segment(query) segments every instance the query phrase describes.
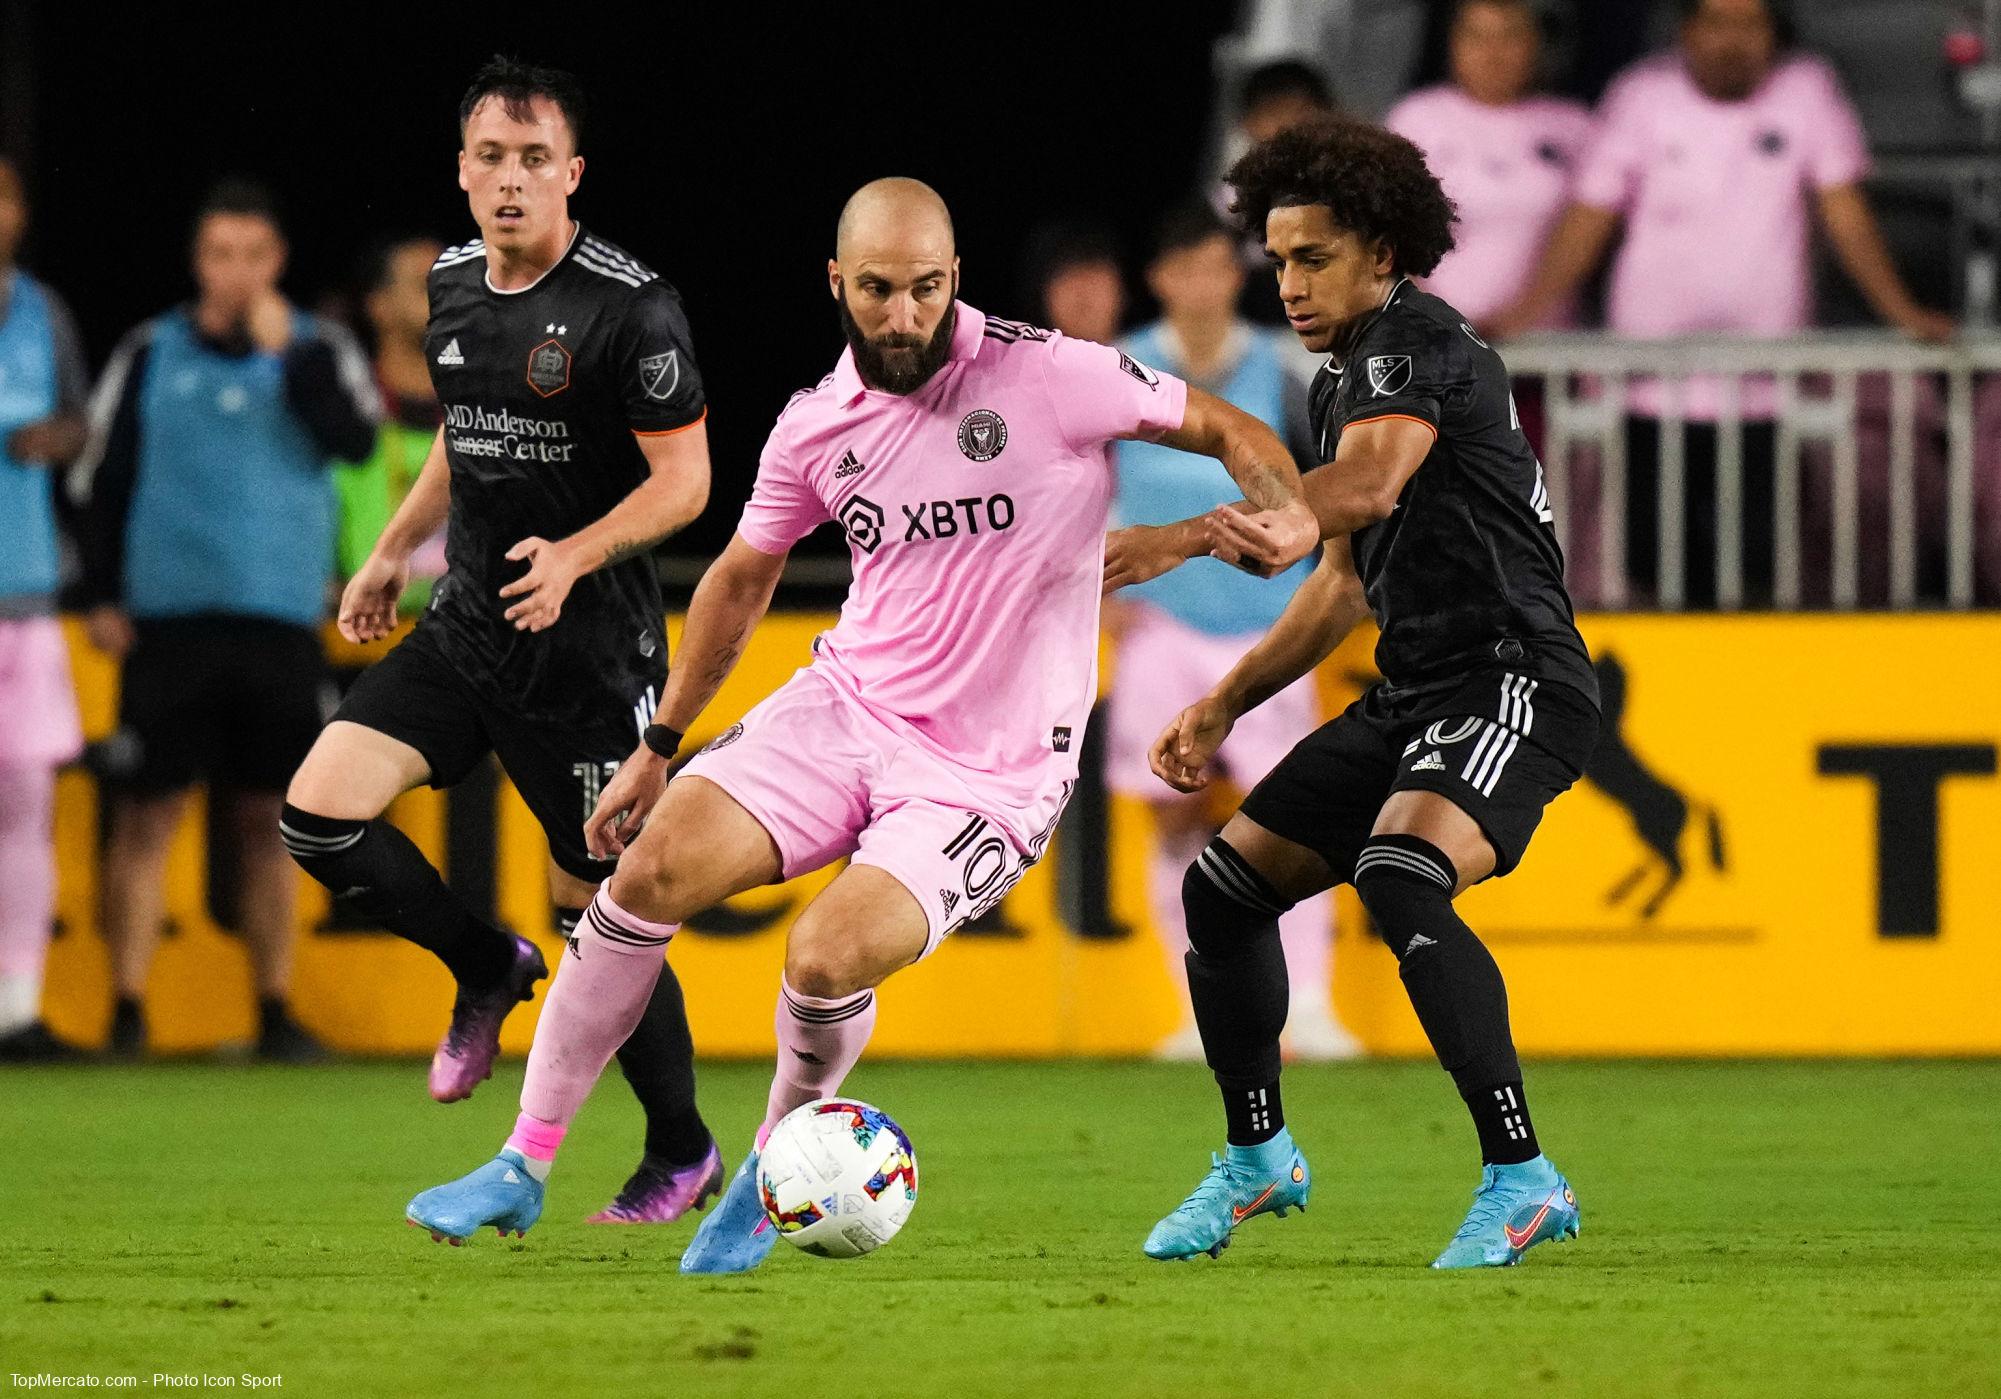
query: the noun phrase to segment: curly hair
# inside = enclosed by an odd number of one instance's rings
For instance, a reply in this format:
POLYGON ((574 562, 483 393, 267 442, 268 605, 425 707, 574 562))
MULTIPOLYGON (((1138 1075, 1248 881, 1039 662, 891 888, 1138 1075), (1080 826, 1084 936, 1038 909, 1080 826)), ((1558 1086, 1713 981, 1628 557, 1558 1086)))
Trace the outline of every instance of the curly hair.
POLYGON ((1328 206, 1337 224, 1366 241, 1382 240, 1392 250, 1396 272, 1427 276, 1455 245, 1456 210, 1415 144, 1379 127, 1344 118, 1328 118, 1290 127, 1257 146, 1237 161, 1226 176, 1236 195, 1232 209, 1250 236, 1262 239, 1271 208, 1315 204, 1328 206))

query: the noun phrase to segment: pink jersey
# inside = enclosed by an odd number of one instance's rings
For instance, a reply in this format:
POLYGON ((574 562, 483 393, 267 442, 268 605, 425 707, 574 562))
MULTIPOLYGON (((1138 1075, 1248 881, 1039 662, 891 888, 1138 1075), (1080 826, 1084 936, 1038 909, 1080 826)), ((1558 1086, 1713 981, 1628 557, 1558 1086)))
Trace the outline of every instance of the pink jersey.
MULTIPOLYGON (((1799 56, 1781 62, 1750 99, 1719 103, 1699 90, 1676 55, 1641 62, 1613 83, 1601 108, 1601 131, 1579 174, 1577 200, 1624 216, 1625 237, 1612 269, 1607 322, 1618 334, 1646 338, 1694 334, 1728 334, 1776 338, 1798 333, 1812 322, 1811 205, 1817 191, 1858 182, 1869 170, 1866 142, 1857 116, 1831 71, 1819 60, 1799 56)), ((1693 418, 1714 418, 1719 408, 1714 382, 1693 383, 1686 411, 1693 418)), ((1773 408, 1769 384, 1753 384, 1743 400, 1747 416, 1770 417, 1773 408)), ((1638 411, 1658 412, 1659 393, 1647 385, 1634 393, 1638 411)))
MULTIPOLYGON (((1519 295, 1537 267, 1549 235, 1572 197, 1573 178, 1594 130, 1591 114, 1582 104, 1537 96, 1501 108, 1480 103, 1454 86, 1442 85, 1413 92, 1388 113, 1384 125, 1416 144, 1458 208, 1457 246, 1424 281, 1425 289, 1443 298, 1475 323, 1506 307, 1519 295)), ((1555 312, 1544 325, 1553 328, 1573 324, 1574 305, 1555 312)))
POLYGON ((848 536, 854 577, 837 626, 816 639, 814 669, 888 726, 953 764, 1006 817, 1046 806, 1077 773, 1077 750, 1095 694, 1103 541, 1114 478, 1107 444, 1121 438, 1158 436, 1182 425, 1187 387, 1109 347, 994 318, 959 302, 950 358, 930 382, 908 397, 867 389, 846 351, 832 374, 788 404, 769 437, 737 532, 752 548, 780 554, 824 521, 838 521, 848 536))

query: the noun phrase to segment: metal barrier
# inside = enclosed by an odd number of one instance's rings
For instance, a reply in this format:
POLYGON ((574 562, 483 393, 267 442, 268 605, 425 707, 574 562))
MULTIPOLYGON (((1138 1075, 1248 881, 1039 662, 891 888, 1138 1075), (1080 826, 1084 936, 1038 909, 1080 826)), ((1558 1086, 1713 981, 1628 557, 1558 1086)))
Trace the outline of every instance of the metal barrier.
POLYGON ((1715 416, 1716 602, 1725 609, 1744 607, 1744 429, 1747 421, 1772 421, 1776 430, 1772 604, 1786 610, 1802 605, 1802 466, 1809 450, 1825 450, 1830 486, 1831 545, 1827 603, 1839 610, 1858 606, 1862 499, 1858 445, 1858 384, 1867 376, 1887 376, 1889 428, 1884 491, 1888 537, 1888 604, 1901 610, 1919 606, 1918 559, 1929 521, 1919 519, 1920 396, 1935 402, 1942 383, 1945 592, 1940 601, 1957 610, 1976 605, 1976 394, 2001 367, 2001 338, 1927 347, 1880 332, 1823 332, 1777 342, 1715 337, 1632 342, 1587 333, 1530 337, 1500 347, 1512 374, 1539 383, 1544 421, 1540 445, 1561 539, 1568 553, 1578 467, 1587 452, 1595 450, 1598 468, 1596 605, 1616 609, 1628 606, 1626 427, 1633 388, 1656 394, 1647 415, 1659 421, 1657 606, 1670 611, 1684 608, 1685 456, 1691 396, 1720 395, 1715 416), (1745 398, 1772 398, 1769 412, 1746 410, 1745 398))

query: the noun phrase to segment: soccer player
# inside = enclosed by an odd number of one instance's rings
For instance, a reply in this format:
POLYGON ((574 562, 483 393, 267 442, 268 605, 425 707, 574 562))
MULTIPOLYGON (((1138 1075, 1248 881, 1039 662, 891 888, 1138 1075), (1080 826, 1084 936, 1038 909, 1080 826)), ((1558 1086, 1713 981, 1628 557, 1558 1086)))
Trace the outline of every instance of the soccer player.
POLYGON ((730 894, 850 860, 790 927, 776 1019, 778 1068, 755 1146, 682 1258, 683 1272, 737 1272, 757 1266, 773 1246, 755 1181, 758 1146, 788 1110, 837 1090, 871 1034, 878 983, 933 951, 953 929, 993 907, 1041 854, 1076 774, 1076 749, 1094 694, 1101 565, 1114 439, 1144 436, 1219 458, 1255 505, 1273 572, 1306 555, 1317 533, 1283 444, 1257 419, 1105 346, 986 316, 959 300, 952 221, 936 193, 912 179, 867 184, 844 207, 827 276, 849 346, 830 375, 793 398, 770 435, 737 534, 699 584, 656 726, 606 789, 588 831, 595 849, 623 858, 586 913, 539 1022, 515 1131, 497 1158, 468 1176, 416 1196, 407 1214, 436 1234, 463 1237, 485 1223, 522 1231, 537 1219, 555 1151, 605 1063, 638 1017, 678 922, 730 894), (813 662, 700 752, 668 787, 665 762, 725 679, 770 600, 790 547, 828 520, 845 529, 856 574, 838 625, 815 641, 813 662))
MULTIPOLYGON (((436 953, 459 983, 449 1028, 432 1061, 429 1090, 439 1102, 463 1099, 491 1072, 503 1018, 548 973, 537 948, 478 919, 382 813, 399 794, 421 783, 449 788, 493 751, 550 840, 552 894, 566 932, 611 866, 585 847, 581 823, 656 704, 668 669, 662 598, 647 550, 700 514, 709 486, 705 399, 678 293, 657 275, 571 219, 567 203, 580 181, 581 88, 571 75, 496 58, 477 74, 460 104, 460 180, 483 238, 446 251, 431 269, 425 353, 446 417, 417 481, 344 591, 338 623, 349 640, 371 642, 393 631, 415 549, 446 526, 448 569, 414 631, 358 680, 290 785, 281 830, 299 866, 390 930, 436 953)), ((645 1157, 602 1221, 672 1220, 721 1188, 721 1157, 695 1106, 691 1043, 678 981, 668 971, 619 1057, 647 1115, 645 1157)))
MULTIPOLYGON (((1289 322, 1307 348, 1330 356, 1309 400, 1325 466, 1307 472, 1304 489, 1326 539, 1322 561, 1265 638, 1204 698, 1180 713, 1153 745, 1152 767, 1175 790, 1194 791, 1239 717, 1312 669, 1371 611, 1381 631, 1375 658, 1385 680, 1293 749, 1189 868, 1183 885, 1193 1005, 1224 1106, 1228 1149, 1189 1198, 1155 1227, 1143 1247, 1155 1259, 1219 1253, 1245 1218, 1305 1205, 1312 1180, 1286 1126, 1279 1083, 1287 977, 1276 920, 1292 905, 1337 883, 1351 883, 1393 953, 1421 1024, 1472 1115, 1485 1170, 1469 1216, 1434 1267, 1511 1265, 1537 1242, 1576 1235, 1579 1213, 1571 1188, 1540 1150, 1511 1036, 1500 969, 1452 906, 1464 889, 1517 866, 1546 805, 1578 778, 1599 733, 1598 693, 1588 654, 1575 628, 1540 467, 1517 425, 1504 364, 1448 304, 1413 287, 1452 246, 1453 208, 1412 143, 1374 127, 1336 120, 1282 133, 1251 151, 1230 172, 1244 225, 1263 232, 1289 322)), ((1149 577, 1210 542, 1222 556, 1264 532, 1257 517, 1235 516, 1118 539, 1109 550, 1124 577, 1149 577)))

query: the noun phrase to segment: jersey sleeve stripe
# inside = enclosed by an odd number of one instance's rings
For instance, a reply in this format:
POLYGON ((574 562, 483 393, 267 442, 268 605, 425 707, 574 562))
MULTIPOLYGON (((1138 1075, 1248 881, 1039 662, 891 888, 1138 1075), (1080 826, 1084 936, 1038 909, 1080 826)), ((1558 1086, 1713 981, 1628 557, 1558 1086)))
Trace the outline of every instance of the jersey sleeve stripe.
POLYGON ((1390 413, 1352 420, 1344 425, 1344 431, 1367 423, 1396 420, 1403 420, 1420 424, 1430 431, 1436 440, 1438 434, 1438 428, 1427 420, 1413 415, 1397 413, 1390 413))
POLYGON ((644 438, 661 438, 674 436, 700 425, 706 420, 708 410, 705 405, 697 418, 681 426, 662 430, 649 430, 631 429, 634 436, 644 438))

